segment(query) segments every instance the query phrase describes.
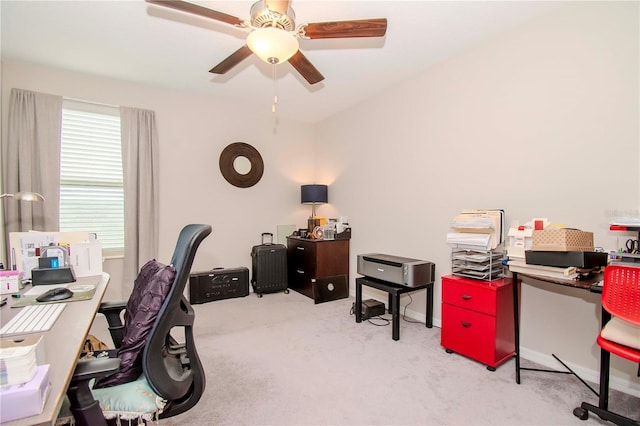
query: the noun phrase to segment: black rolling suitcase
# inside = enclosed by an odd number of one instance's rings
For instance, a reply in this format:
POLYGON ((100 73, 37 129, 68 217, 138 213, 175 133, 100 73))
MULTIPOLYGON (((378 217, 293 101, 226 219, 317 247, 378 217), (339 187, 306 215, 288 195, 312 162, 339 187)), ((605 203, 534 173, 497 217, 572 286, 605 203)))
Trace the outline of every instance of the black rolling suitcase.
POLYGON ((285 245, 273 243, 273 233, 262 233, 262 244, 254 246, 251 253, 252 259, 252 274, 251 283, 254 291, 258 297, 262 297, 263 293, 269 293, 283 291, 289 294, 288 285, 287 260, 287 250, 285 245), (264 237, 269 237, 270 241, 266 242, 264 237))

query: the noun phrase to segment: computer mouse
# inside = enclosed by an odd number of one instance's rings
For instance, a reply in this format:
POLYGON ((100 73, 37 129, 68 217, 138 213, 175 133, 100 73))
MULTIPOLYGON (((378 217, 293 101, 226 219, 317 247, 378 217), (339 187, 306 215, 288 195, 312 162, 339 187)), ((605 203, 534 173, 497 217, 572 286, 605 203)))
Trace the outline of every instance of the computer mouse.
POLYGON ((36 299, 39 302, 48 302, 64 300, 69 298, 73 296, 73 292, 66 288, 62 287, 58 287, 49 290, 38 296, 36 299))

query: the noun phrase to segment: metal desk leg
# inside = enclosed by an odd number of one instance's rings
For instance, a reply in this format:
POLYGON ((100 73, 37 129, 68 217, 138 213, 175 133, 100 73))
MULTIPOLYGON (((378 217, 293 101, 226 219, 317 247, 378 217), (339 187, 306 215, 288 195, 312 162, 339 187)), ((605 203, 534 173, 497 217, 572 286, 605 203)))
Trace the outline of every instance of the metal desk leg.
MULTIPOLYGON (((599 409, 608 410, 609 385, 610 375, 610 361, 611 353, 601 348, 600 353, 600 373, 599 396, 599 409)), ((603 308, 601 308, 601 327, 607 323, 611 318, 611 314, 603 308)))
POLYGON ((399 340, 399 323, 400 317, 399 313, 400 311, 399 307, 400 298, 397 292, 393 292, 393 294, 390 294, 392 301, 391 305, 393 309, 392 314, 392 329, 393 327, 392 336, 393 340, 399 340))
POLYGON ((393 301, 393 297, 391 293, 392 292, 388 292, 388 312, 389 314, 393 314, 394 310, 393 301))
POLYGON ((362 320, 362 284, 360 281, 360 279, 356 279, 356 285, 355 304, 354 306, 356 323, 360 323, 362 320))
POLYGON ((520 352, 519 329, 519 298, 518 294, 519 292, 517 274, 516 272, 512 272, 513 287, 513 302, 514 324, 515 361, 515 367, 516 383, 520 385, 520 352))
POLYGON ((433 326, 433 285, 431 285, 427 288, 426 307, 426 319, 425 324, 427 328, 432 328, 433 326))

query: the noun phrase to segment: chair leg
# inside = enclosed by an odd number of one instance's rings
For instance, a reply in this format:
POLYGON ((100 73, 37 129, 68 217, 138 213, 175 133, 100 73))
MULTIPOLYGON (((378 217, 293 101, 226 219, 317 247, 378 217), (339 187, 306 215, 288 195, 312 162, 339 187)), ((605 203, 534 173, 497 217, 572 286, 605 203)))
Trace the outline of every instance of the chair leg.
POLYGON ((93 397, 90 389, 88 379, 81 381, 72 381, 67 390, 67 395, 70 402, 70 409, 75 419, 78 426, 106 426, 107 424, 99 404, 93 397))
POLYGON ((580 405, 583 410, 589 411, 597 415, 602 419, 613 423, 619 426, 636 426, 640 425, 637 421, 612 412, 607 410, 604 410, 594 405, 584 402, 580 405))
POLYGON ((603 410, 608 410, 609 387, 610 369, 610 362, 611 354, 607 351, 601 348, 600 361, 601 366, 600 371, 599 403, 597 407, 603 410))
POLYGON ((608 410, 609 385, 610 363, 611 354, 607 351, 601 348, 600 363, 600 375, 599 398, 598 406, 586 402, 582 402, 581 406, 574 409, 573 414, 582 420, 587 420, 591 411, 605 421, 609 421, 619 426, 640 426, 640 423, 634 420, 615 413, 608 410))

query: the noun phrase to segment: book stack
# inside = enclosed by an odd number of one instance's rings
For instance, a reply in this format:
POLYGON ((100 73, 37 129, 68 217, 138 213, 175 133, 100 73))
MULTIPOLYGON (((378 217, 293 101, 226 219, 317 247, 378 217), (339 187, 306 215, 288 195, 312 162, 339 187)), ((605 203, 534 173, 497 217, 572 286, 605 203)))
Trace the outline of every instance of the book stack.
POLYGON ((532 264, 528 264, 524 261, 512 259, 509 259, 507 264, 511 272, 524 273, 557 279, 565 279, 569 280, 574 279, 578 279, 580 272, 577 267, 572 266, 566 267, 549 266, 532 264))

